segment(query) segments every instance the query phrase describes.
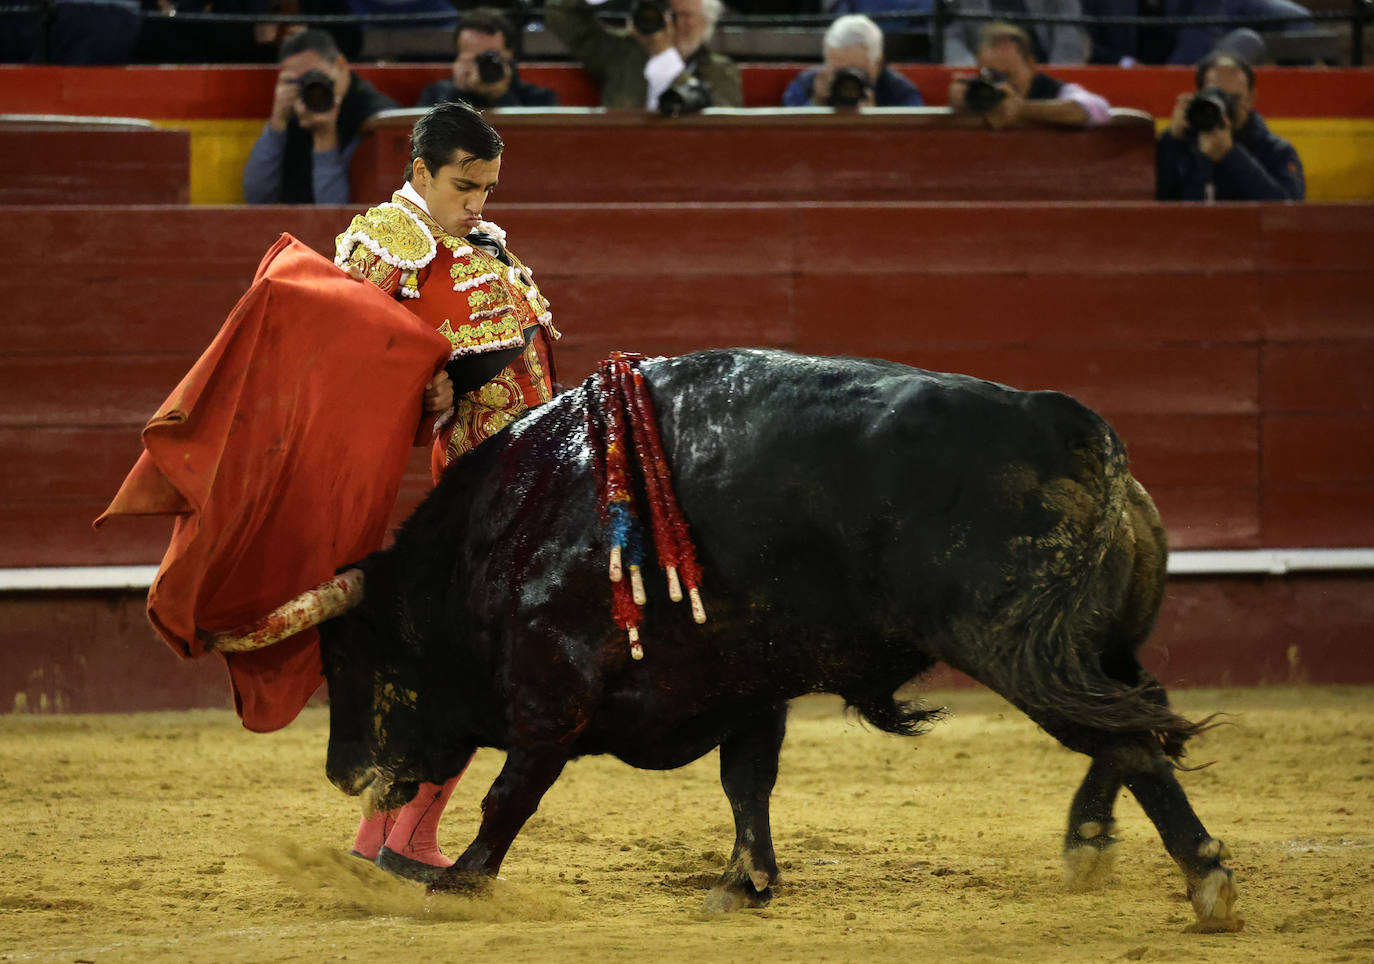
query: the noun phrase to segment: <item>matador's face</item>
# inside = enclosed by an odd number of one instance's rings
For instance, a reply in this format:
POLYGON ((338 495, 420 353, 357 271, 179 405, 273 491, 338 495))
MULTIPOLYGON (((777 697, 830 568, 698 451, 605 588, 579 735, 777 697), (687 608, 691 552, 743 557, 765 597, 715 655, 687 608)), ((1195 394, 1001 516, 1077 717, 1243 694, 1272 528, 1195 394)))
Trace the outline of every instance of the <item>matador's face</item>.
POLYGON ((460 237, 469 233, 480 220, 485 202, 497 184, 501 162, 500 156, 487 162, 460 150, 455 153, 452 161, 431 172, 422 159, 415 159, 412 170, 412 185, 425 200, 431 216, 449 234, 460 237))

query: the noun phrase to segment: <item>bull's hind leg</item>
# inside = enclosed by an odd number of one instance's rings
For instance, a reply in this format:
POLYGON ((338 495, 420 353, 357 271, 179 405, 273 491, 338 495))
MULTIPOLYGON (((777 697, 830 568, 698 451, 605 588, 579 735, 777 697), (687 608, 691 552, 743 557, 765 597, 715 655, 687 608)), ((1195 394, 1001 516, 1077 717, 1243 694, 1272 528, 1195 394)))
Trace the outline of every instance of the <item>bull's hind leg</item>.
POLYGON ((1114 805, 1122 785, 1120 775, 1113 766, 1095 758, 1072 801, 1064 846, 1065 878, 1071 889, 1088 889, 1102 882, 1110 872, 1114 861, 1117 841, 1113 834, 1115 828, 1114 805))
MULTIPOLYGON (((1111 823, 1111 804, 1120 785, 1128 787, 1156 828, 1166 849, 1182 870, 1197 919, 1192 929, 1205 932, 1239 930, 1244 923, 1233 915, 1236 893, 1231 870, 1221 863, 1230 855, 1223 843, 1210 835, 1194 811, 1174 773, 1174 767, 1161 749, 1124 736, 1091 729, 1050 714, 1031 713, 1032 718, 1066 747, 1093 756, 1093 764, 1075 799, 1071 814, 1070 834, 1078 823, 1111 823)), ((1090 847, 1092 838, 1084 838, 1090 847)))
POLYGON ((453 865, 438 876, 430 886, 431 891, 466 891, 474 889, 485 879, 496 875, 509 848, 520 830, 536 810, 543 795, 559 776, 570 757, 564 748, 555 745, 534 748, 512 747, 501 772, 481 803, 482 819, 477 836, 453 865))
POLYGON ((1137 752, 1126 756, 1135 756, 1137 763, 1127 768, 1124 781, 1158 831, 1166 849, 1182 870, 1197 919, 1191 930, 1202 932, 1239 931, 1244 922, 1234 915, 1233 907, 1237 894, 1231 870, 1221 863, 1231 856, 1224 843, 1210 835, 1195 814, 1175 776, 1172 764, 1162 754, 1137 752))
POLYGON ((736 830, 736 840, 729 864, 706 898, 703 909, 709 913, 729 912, 744 907, 762 907, 770 901, 778 872, 771 834, 769 803, 777 775, 779 754, 785 731, 787 709, 785 703, 753 718, 720 746, 721 783, 731 804, 736 830))
MULTIPOLYGON (((1116 848, 1114 806, 1123 784, 1123 774, 1111 759, 1095 757, 1071 804, 1064 846, 1065 876, 1067 884, 1074 889, 1087 889, 1097 886, 1107 878, 1114 864, 1116 848)), ((1137 628, 1133 638, 1119 645, 1103 667, 1110 676, 1129 687, 1148 681, 1156 684, 1143 696, 1158 705, 1167 706, 1167 697, 1162 687, 1143 671, 1133 654, 1138 641, 1150 628, 1147 622, 1137 628)))

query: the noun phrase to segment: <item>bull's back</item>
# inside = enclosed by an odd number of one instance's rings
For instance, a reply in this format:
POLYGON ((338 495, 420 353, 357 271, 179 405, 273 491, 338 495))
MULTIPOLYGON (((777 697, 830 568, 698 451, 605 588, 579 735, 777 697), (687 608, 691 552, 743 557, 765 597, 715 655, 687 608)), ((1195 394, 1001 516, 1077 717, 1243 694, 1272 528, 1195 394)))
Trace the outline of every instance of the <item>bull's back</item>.
POLYGON ((660 405, 664 436, 686 514, 706 551, 711 593, 726 592, 771 624, 842 640, 856 633, 935 637, 952 619, 976 617, 1097 562, 1120 510, 1127 478, 1124 450, 1105 421, 1070 397, 1054 392, 1025 392, 965 376, 923 371, 887 362, 798 356, 777 352, 719 352, 672 360, 645 369, 660 405))

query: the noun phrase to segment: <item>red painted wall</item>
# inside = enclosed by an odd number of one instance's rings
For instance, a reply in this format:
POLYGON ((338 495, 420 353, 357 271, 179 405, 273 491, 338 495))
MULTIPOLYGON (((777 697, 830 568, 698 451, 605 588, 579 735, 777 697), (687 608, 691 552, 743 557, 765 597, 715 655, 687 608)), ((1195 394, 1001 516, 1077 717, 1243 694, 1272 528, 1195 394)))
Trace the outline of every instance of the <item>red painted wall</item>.
MULTIPOLYGON (((1168 687, 1303 683, 1374 684, 1374 579, 1355 576, 1292 576, 1281 579, 1269 577, 1185 578, 1171 580, 1156 630, 1142 652, 1142 663, 1168 687)), ((0 595, 0 625, 3 629, 4 657, 0 662, 0 711, 126 712, 232 706, 225 670, 217 656, 191 661, 177 659, 148 626, 141 593, 0 595)), ((938 666, 926 682, 929 687, 968 686, 968 677, 938 666)))
MULTIPOLYGON (((525 203, 599 206, 607 203, 696 202, 1086 201, 1153 200, 1155 192, 1155 132, 1152 120, 1135 112, 1120 112, 1109 125, 1089 130, 1034 128, 992 132, 975 119, 941 112, 824 116, 779 110, 752 114, 668 119, 646 113, 565 116, 543 114, 503 117, 500 130, 505 146, 500 191, 525 203)), ((362 140, 353 156, 350 181, 353 199, 386 198, 411 157, 410 135, 418 110, 376 122, 376 130, 362 140)))
MULTIPOLYGON (((559 346, 559 371, 566 382, 578 381, 612 348, 671 354, 709 346, 772 345, 813 352, 879 355, 924 367, 967 372, 1027 388, 1055 388, 1072 393, 1111 418, 1130 446, 1138 476, 1157 497, 1176 547, 1333 546, 1374 545, 1374 395, 1369 388, 1374 332, 1368 301, 1374 205, 1175 207, 1147 204, 807 204, 777 205, 493 206, 489 213, 509 230, 514 248, 534 266, 567 336, 559 346)), ((352 212, 337 208, 14 208, 0 208, 0 218, 28 242, 12 250, 14 276, 55 281, 12 287, 7 306, 7 342, 0 369, 0 566, 153 562, 161 555, 165 523, 122 523, 98 535, 88 529, 139 451, 138 430, 214 333, 278 232, 288 230, 325 252, 352 212)), ((411 505, 427 478, 419 453, 405 495, 411 505)))
MULTIPOLYGON (((488 214, 509 230, 512 246, 535 268, 566 335, 557 355, 563 381, 577 382, 612 348, 669 354, 721 345, 772 345, 813 352, 879 355, 931 368, 959 370, 1029 388, 1062 388, 1103 412, 1128 441, 1136 474, 1157 498, 1175 547, 1374 546, 1374 316, 1369 308, 1374 205, 1181 207, 1146 204, 948 204, 492 206, 488 214)), ((324 251, 354 211, 336 208, 0 208, 0 218, 25 244, 11 247, 12 277, 36 280, 8 288, 0 386, 0 566, 157 562, 169 532, 168 520, 117 520, 96 535, 89 527, 139 453, 138 431, 217 329, 276 235, 286 229, 324 251)), ((1366 576, 1176 579, 1145 659, 1169 684, 1299 680, 1374 683, 1374 580, 1366 576)), ((0 708, 22 691, 26 704, 116 710, 224 704, 223 680, 214 660, 182 665, 151 635, 137 594, 0 596, 0 708)), ((428 486, 426 454, 416 451, 399 512, 414 504, 428 486)))
MULTIPOLYGON (((0 110, 17 113, 49 113, 190 119, 266 117, 276 73, 272 65, 77 68, 0 65, 0 110)), ((1257 70, 1258 108, 1273 117, 1374 117, 1374 71, 1351 69, 1263 68, 1257 70)), ((1138 108, 1159 117, 1171 115, 1176 94, 1192 88, 1192 69, 1177 67, 1138 67, 1130 69, 1055 65, 1051 73, 1065 81, 1079 83, 1105 96, 1114 106, 1138 108)), ((448 63, 359 67, 357 71, 404 106, 414 105, 424 85, 449 73, 448 63)), ((523 79, 558 90, 563 106, 592 106, 598 103, 597 87, 580 67, 570 64, 531 64, 520 67, 523 79)), ((785 86, 806 64, 747 64, 741 67, 746 107, 779 106, 785 86)), ((950 76, 959 71, 936 65, 902 65, 898 68, 919 86, 929 106, 945 106, 950 76)))

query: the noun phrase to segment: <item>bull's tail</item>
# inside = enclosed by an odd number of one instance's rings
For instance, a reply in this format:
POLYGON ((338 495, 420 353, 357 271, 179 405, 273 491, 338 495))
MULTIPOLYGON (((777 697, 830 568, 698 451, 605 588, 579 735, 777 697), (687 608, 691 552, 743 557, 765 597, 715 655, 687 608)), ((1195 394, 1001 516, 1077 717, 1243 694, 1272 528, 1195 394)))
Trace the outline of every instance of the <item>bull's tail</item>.
POLYGON ((907 701, 896 698, 891 692, 865 697, 846 696, 846 707, 857 711, 865 721, 885 732, 905 736, 914 736, 923 733, 946 713, 943 708, 929 709, 920 701, 907 701))
POLYGON ((1009 632, 998 645, 1006 647, 997 663, 1005 693, 1038 720, 1063 720, 1093 729, 1138 736, 1176 760, 1182 757, 1187 740, 1213 725, 1210 718, 1196 723, 1173 711, 1159 682, 1139 669, 1134 656, 1152 625, 1162 592, 1166 560, 1162 532, 1149 498, 1130 475, 1125 447, 1110 427, 1101 422, 1075 453, 1077 468, 1074 478, 1054 480, 1044 488, 1047 506, 1059 510, 1061 525, 1027 547, 1023 561, 1031 567, 1038 587, 1008 620, 1009 632))

